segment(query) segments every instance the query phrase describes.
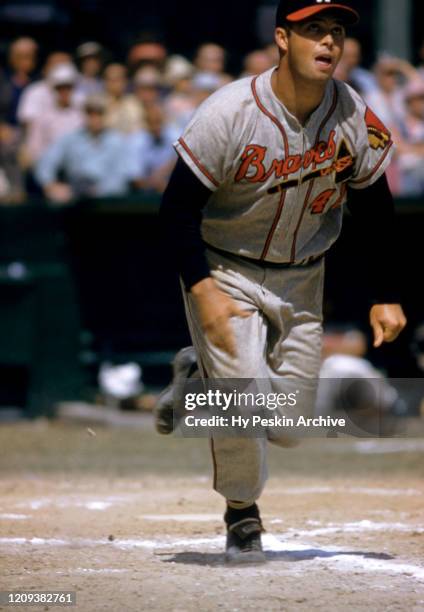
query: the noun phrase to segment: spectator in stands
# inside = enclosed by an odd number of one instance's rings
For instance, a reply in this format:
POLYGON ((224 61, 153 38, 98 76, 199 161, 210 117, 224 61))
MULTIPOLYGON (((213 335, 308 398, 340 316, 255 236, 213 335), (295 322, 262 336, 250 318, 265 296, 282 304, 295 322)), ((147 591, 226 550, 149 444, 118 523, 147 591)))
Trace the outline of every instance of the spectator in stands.
POLYGON ((95 94, 102 93, 104 89, 102 80, 100 75, 103 69, 103 48, 98 42, 87 42, 80 45, 76 51, 76 61, 80 72, 80 76, 77 87, 77 92, 85 97, 95 94))
POLYGON ((149 107, 161 104, 163 82, 161 74, 158 69, 152 66, 145 66, 137 71, 134 77, 134 92, 139 104, 141 105, 145 112, 149 107))
POLYGON ((85 123, 84 127, 69 134, 52 145, 41 159, 37 167, 36 176, 46 195, 51 201, 58 203, 69 203, 73 198, 85 197, 90 198, 122 196, 127 194, 137 170, 133 153, 128 141, 128 137, 106 127, 106 112, 107 106, 105 98, 98 95, 89 97, 84 104, 85 116, 85 123), (64 180, 59 180, 59 172, 63 172, 64 180))
POLYGON ((375 76, 369 71, 361 67, 362 57, 362 50, 360 42, 353 38, 346 38, 342 59, 337 68, 335 77, 346 82, 362 95, 368 95, 377 89, 377 84, 375 76))
POLYGON ((216 74, 220 77, 221 85, 224 85, 232 81, 232 77, 225 72, 226 62, 226 52, 224 48, 219 45, 211 43, 207 43, 200 46, 197 51, 195 56, 194 63, 195 67, 198 72, 204 72, 216 74))
POLYGON ((400 195, 402 190, 402 180, 398 156, 402 147, 406 144, 401 133, 405 112, 404 87, 419 77, 419 73, 414 67, 404 60, 387 55, 380 57, 374 68, 374 73, 378 88, 364 95, 364 100, 390 130, 398 150, 398 154, 391 163, 387 171, 387 175, 392 192, 396 195, 400 195))
POLYGON ((274 43, 267 45, 265 49, 266 52, 269 57, 271 65, 272 66, 277 66, 279 63, 280 59, 278 46, 274 43))
POLYGON ((164 75, 164 85, 168 90, 168 94, 165 98, 164 103, 165 114, 169 123, 175 126, 178 131, 182 132, 194 113, 195 107, 192 95, 192 79, 194 71, 193 65, 181 56, 172 56, 168 62, 167 69, 164 75))
POLYGON ((166 69, 163 76, 163 80, 166 86, 171 90, 185 93, 189 93, 191 89, 191 80, 194 74, 194 66, 184 57, 180 55, 173 55, 168 60, 166 69))
POLYGON ((225 73, 226 55, 224 48, 219 45, 212 43, 204 43, 197 49, 194 61, 195 68, 200 72, 208 72, 222 75, 225 73))
POLYGON ((33 82, 35 71, 37 66, 38 44, 31 38, 19 38, 10 45, 8 53, 8 69, 6 73, 6 78, 10 88, 10 104, 6 119, 7 123, 13 126, 17 126, 18 122, 17 115, 17 110, 20 99, 25 89, 33 82))
POLYGON ((378 88, 365 94, 364 97, 370 108, 376 112, 385 125, 393 131, 396 138, 404 110, 403 86, 419 77, 417 70, 406 61, 394 57, 384 56, 379 59, 374 68, 374 72, 376 79, 378 88))
MULTIPOLYGON (((43 79, 28 86, 25 90, 20 100, 17 112, 18 119, 21 125, 26 127, 37 117, 46 113, 55 106, 55 95, 48 81, 48 75, 54 68, 62 64, 69 64, 72 62, 71 57, 68 53, 58 52, 54 52, 48 56, 43 69, 43 79)), ((74 91, 74 102, 78 104, 82 101, 79 95, 74 91)))
POLYGON ((134 155, 137 161, 138 172, 135 184, 140 189, 148 190, 161 193, 165 190, 168 180, 176 161, 176 154, 172 145, 178 138, 180 133, 165 123, 164 110, 158 105, 148 107, 146 111, 146 129, 134 135, 132 144, 134 155))
POLYGON ((50 146, 66 134, 73 131, 82 125, 82 111, 73 103, 73 93, 78 80, 78 72, 72 64, 60 64, 50 71, 47 80, 49 86, 51 90, 54 102, 47 112, 41 113, 36 116, 29 126, 24 144, 24 153, 27 167, 32 167, 50 146))
POLYGON ((0 202, 15 203, 20 203, 24 201, 25 195, 24 176, 18 161, 18 156, 20 145, 20 139, 18 130, 9 124, 2 121, 0 116, 0 202))
POLYGON ((399 194, 405 196, 420 196, 424 195, 424 79, 420 79, 412 82, 405 88, 405 115, 402 122, 401 131, 401 139, 398 143, 398 164, 400 175, 400 183, 399 194))
POLYGON ((266 50, 260 50, 260 49, 252 52, 247 55, 244 60, 244 69, 241 76, 243 77, 259 75, 273 67, 270 56, 266 50))
POLYGON ((111 64, 105 69, 104 76, 104 80, 107 104, 106 123, 107 127, 126 133, 134 132, 140 129, 144 124, 144 109, 135 96, 127 93, 128 85, 127 69, 123 64, 111 64))
POLYGON ((161 72, 165 70, 167 59, 167 50, 160 36, 154 33, 146 32, 141 34, 135 43, 131 47, 128 54, 127 65, 131 76, 135 74, 139 69, 148 66, 152 66, 161 72))
POLYGON ((418 71, 422 79, 423 78, 424 80, 424 39, 423 39, 420 46, 419 51, 419 60, 418 71))
POLYGON ((20 100, 25 90, 31 86, 36 68, 38 49, 37 43, 32 38, 19 38, 10 45, 8 52, 8 66, 0 81, 0 162, 1 174, 0 181, 2 185, 0 198, 4 201, 17 203, 23 201, 25 195, 24 176, 19 163, 19 155, 22 139, 22 131, 18 126, 17 110, 20 100))
POLYGON ((195 108, 199 106, 213 93, 219 89, 223 84, 219 74, 200 72, 195 75, 192 84, 192 98, 195 108))

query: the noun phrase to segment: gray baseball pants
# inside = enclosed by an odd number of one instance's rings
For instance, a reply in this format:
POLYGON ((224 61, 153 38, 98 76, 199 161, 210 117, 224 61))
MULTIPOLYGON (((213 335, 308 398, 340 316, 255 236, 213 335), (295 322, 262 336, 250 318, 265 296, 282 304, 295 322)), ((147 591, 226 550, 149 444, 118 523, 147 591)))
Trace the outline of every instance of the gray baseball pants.
MULTIPOLYGON (((312 417, 315 392, 321 363, 322 313, 324 273, 324 259, 304 267, 274 268, 260 266, 233 255, 226 255, 208 250, 207 255, 212 275, 220 289, 237 302, 240 308, 252 313, 249 318, 233 318, 231 322, 236 338, 237 358, 232 358, 211 343, 202 330, 192 295, 184 292, 186 312, 191 335, 203 376, 209 378, 253 378, 268 382, 269 392, 279 393, 287 391, 287 382, 303 379, 312 381, 313 392, 307 396, 308 406, 302 406, 302 413, 312 417)), ((214 487, 233 507, 240 508, 250 506, 260 497, 267 478, 266 449, 267 439, 282 446, 290 446, 287 440, 281 437, 281 433, 270 430, 266 437, 250 438, 231 438, 215 437, 211 440, 214 468, 214 487)))

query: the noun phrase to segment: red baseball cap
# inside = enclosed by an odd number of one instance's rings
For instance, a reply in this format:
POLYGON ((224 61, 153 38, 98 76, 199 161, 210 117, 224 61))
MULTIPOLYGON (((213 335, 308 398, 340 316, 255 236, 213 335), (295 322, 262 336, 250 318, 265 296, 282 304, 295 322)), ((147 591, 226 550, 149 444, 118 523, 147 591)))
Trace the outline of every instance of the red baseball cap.
POLYGON ((346 24, 353 25, 359 21, 359 14, 351 5, 352 3, 344 0, 340 1, 336 0, 281 0, 277 10, 277 27, 282 25, 285 21, 292 22, 296 22, 304 20, 324 11, 333 11, 339 13, 341 18, 346 24))

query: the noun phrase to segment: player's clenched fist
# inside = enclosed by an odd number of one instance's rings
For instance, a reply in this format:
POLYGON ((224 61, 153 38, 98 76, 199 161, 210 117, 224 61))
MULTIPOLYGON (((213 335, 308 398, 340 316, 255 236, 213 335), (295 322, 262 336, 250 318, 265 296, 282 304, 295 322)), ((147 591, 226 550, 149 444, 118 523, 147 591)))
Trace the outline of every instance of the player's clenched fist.
POLYGON ((233 357, 237 357, 236 343, 234 333, 230 323, 231 317, 240 317, 245 318, 249 317, 251 313, 240 309, 236 302, 220 290, 212 278, 206 278, 191 288, 191 293, 194 297, 200 320, 203 329, 211 343, 233 357))
POLYGON ((397 304, 383 304, 373 306, 370 313, 370 322, 374 332, 374 347, 377 348, 381 346, 384 342, 393 342, 399 335, 405 327, 407 323, 407 320, 401 306, 397 304))

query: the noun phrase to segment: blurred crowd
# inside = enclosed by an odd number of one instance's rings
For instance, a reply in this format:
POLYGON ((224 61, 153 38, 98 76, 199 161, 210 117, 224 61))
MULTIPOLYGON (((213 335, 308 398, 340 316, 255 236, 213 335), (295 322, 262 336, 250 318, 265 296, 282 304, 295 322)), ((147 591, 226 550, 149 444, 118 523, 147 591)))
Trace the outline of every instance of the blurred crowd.
MULTIPOLYGON (((80 45, 73 55, 59 51, 51 52, 40 66, 40 49, 37 41, 22 37, 10 43, 4 63, 0 68, 0 202, 15 203, 25 202, 31 196, 43 195, 53 202, 66 203, 80 197, 105 197, 122 196, 138 190, 160 194, 164 189, 176 159, 173 145, 199 105, 211 94, 235 78, 262 73, 278 63, 278 52, 274 45, 252 51, 244 58, 242 75, 228 75, 226 50, 217 44, 207 43, 200 46, 190 60, 180 55, 170 55, 162 41, 152 35, 143 35, 129 48, 125 63, 115 62, 107 50, 94 40, 80 45)), ((414 67, 407 62, 387 55, 381 55, 371 71, 362 67, 361 46, 356 39, 347 39, 345 51, 336 76, 352 85, 391 130, 397 145, 397 154, 389 172, 391 187, 397 196, 418 196, 424 194, 424 43, 421 52, 421 65, 414 67)))
POLYGON ((360 42, 350 38, 346 40, 344 55, 337 69, 336 78, 347 82, 362 95, 368 105, 391 131, 397 148, 396 156, 388 171, 388 177, 392 191, 396 196, 415 197, 424 195, 424 41, 420 50, 420 64, 416 67, 404 60, 385 54, 380 55, 372 70, 368 71, 361 66, 362 54, 360 42))

